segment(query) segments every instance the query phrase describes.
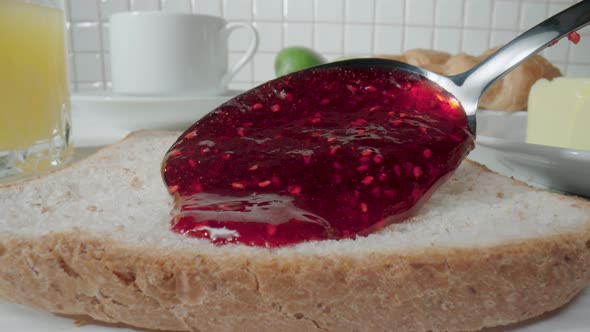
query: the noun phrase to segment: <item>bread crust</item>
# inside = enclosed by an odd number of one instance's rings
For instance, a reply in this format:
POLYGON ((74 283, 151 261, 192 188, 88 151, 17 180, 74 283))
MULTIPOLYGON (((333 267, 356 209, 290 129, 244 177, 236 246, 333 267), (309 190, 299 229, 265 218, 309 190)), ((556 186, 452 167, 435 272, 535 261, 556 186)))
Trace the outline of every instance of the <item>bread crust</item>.
POLYGON ((40 238, 9 238, 0 236, 0 298, 63 314, 84 315, 106 322, 119 322, 144 328, 186 331, 378 331, 470 331, 524 320, 554 309, 568 302, 590 282, 590 226, 570 233, 510 242, 491 247, 465 249, 447 248, 429 248, 408 252, 375 252, 369 255, 316 256, 299 254, 287 255, 272 254, 251 256, 235 255, 213 257, 194 252, 178 251, 165 255, 128 248, 105 237, 87 234, 82 231, 47 235, 40 238))

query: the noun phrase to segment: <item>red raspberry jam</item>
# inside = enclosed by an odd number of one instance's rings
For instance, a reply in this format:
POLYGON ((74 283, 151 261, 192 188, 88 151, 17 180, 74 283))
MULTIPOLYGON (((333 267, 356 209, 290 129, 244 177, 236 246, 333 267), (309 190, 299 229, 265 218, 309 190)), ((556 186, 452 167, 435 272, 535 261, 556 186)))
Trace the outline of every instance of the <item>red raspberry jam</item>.
MULTIPOLYGON (((581 38, 580 34, 574 30, 567 35, 568 40, 572 42, 573 44, 577 44, 580 42, 581 38)), ((558 39, 551 42, 546 46, 550 47, 553 46, 558 43, 559 39, 558 39)))
POLYGON ((574 31, 568 34, 568 41, 569 39, 572 43, 577 44, 579 43, 581 38, 578 32, 574 31))
POLYGON ((189 236, 208 239, 216 244, 239 243, 253 246, 276 247, 314 240, 337 239, 369 234, 393 222, 402 222, 441 179, 457 168, 475 144, 465 115, 457 100, 420 76, 403 71, 380 68, 317 68, 299 72, 273 80, 228 101, 191 126, 168 151, 163 166, 163 179, 177 202, 177 213, 172 222, 172 230, 189 236))

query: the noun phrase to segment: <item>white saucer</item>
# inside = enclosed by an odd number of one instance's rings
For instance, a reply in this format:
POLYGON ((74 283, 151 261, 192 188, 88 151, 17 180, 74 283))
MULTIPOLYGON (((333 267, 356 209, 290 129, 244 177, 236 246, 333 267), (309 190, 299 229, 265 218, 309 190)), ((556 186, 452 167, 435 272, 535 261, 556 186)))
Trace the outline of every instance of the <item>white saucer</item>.
POLYGON ((131 131, 145 129, 176 130, 184 130, 199 119, 223 103, 242 92, 231 90, 222 95, 210 96, 151 97, 127 96, 117 95, 107 91, 75 94, 71 95, 73 136, 74 144, 80 146, 101 145, 123 137, 131 131))
POLYGON ((590 151, 578 150, 531 144, 525 143, 526 125, 526 112, 480 111, 478 115, 478 128, 477 145, 489 148, 497 151, 496 158, 516 178, 538 186, 586 197, 590 197, 590 151))

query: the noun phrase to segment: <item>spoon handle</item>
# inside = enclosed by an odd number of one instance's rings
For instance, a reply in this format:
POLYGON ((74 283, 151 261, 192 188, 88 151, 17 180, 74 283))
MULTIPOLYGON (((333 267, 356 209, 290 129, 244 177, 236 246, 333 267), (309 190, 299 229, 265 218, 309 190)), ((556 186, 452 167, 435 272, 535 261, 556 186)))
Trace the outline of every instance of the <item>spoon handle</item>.
POLYGON ((462 101, 472 103, 466 108, 475 111, 479 99, 485 90, 496 81, 530 56, 538 52, 560 38, 590 23, 590 0, 583 0, 546 20, 532 28, 498 50, 473 68, 463 73, 448 77, 458 86, 462 101))

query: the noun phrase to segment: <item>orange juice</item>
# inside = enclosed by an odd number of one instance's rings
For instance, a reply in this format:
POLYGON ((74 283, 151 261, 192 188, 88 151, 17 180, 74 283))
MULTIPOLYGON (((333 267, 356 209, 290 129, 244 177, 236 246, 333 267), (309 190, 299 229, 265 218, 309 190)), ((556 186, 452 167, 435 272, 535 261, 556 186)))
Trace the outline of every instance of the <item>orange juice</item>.
MULTIPOLYGON (((66 75, 66 65, 63 12, 57 8, 14 0, 0 0, 0 154, 12 151, 27 151, 27 155, 31 154, 31 147, 47 145, 48 149, 58 149, 63 153, 68 151, 69 119, 69 96, 66 75)), ((50 151, 44 155, 56 155, 50 151)), ((49 162, 53 164, 60 162, 53 160, 49 162)), ((33 149, 36 153, 42 149, 33 149)))

